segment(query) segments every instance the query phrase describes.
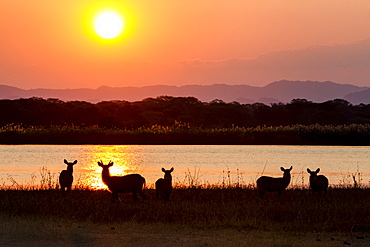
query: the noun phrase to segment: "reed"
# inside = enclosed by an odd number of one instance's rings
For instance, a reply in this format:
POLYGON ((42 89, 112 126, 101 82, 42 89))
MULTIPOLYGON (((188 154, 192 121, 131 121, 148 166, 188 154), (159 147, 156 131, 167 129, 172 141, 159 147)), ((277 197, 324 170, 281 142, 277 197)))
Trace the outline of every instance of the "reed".
POLYGON ((108 128, 102 128, 95 125, 91 126, 34 126, 8 125, 0 128, 0 143, 6 144, 17 143, 37 143, 84 144, 88 143, 95 144, 296 144, 339 145, 370 145, 370 124, 330 125, 308 125, 274 126, 242 127, 235 126, 228 128, 205 128, 185 126, 180 124, 175 124, 171 126, 166 126, 154 125, 150 127, 144 127, 132 129, 108 128))

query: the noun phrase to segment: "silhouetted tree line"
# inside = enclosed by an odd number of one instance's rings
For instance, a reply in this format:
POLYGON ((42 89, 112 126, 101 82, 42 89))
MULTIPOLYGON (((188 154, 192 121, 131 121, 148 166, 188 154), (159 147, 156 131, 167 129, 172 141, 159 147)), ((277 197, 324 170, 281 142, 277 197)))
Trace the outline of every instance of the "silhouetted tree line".
POLYGON ((211 128, 224 128, 236 126, 241 127, 272 126, 283 126, 299 124, 304 125, 318 124, 325 125, 366 124, 370 123, 370 105, 352 105, 347 100, 338 99, 317 103, 303 99, 295 99, 285 104, 281 103, 268 105, 260 103, 246 104, 241 104, 237 102, 226 103, 221 100, 214 100, 210 102, 202 102, 193 97, 181 97, 161 96, 156 98, 148 98, 138 102, 118 101, 103 101, 96 104, 82 101, 71 101, 65 102, 58 99, 46 99, 34 97, 28 99, 0 100, 0 126, 12 124, 21 124, 27 126, 39 126, 64 125, 89 126, 96 125, 109 128, 114 127, 132 129, 143 127, 149 127, 154 125, 171 126, 176 122, 186 123, 192 127, 211 128))

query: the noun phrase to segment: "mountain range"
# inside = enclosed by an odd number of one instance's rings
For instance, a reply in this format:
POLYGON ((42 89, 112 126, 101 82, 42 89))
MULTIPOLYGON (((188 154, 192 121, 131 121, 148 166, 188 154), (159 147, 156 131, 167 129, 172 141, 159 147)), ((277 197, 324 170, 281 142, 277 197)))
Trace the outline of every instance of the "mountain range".
POLYGON ((340 84, 328 81, 321 82, 315 81, 292 81, 283 80, 274 82, 262 87, 251 86, 247 85, 228 85, 224 84, 204 85, 166 86, 165 85, 136 87, 112 87, 102 86, 96 89, 89 89, 85 88, 75 89, 31 89, 27 90, 5 85, 0 85, 0 99, 12 99, 36 97, 49 98, 57 98, 64 101, 73 101, 75 100, 86 101, 94 103, 102 101, 116 100, 137 101, 150 97, 154 97, 166 95, 177 97, 185 97, 192 96, 204 102, 209 102, 216 99, 228 102, 235 101, 241 103, 263 103, 267 104, 280 102, 285 103, 297 98, 309 100, 315 102, 322 102, 339 98, 344 99, 353 104, 358 104, 362 103, 366 104, 370 104, 370 88, 357 86, 348 84, 340 84))

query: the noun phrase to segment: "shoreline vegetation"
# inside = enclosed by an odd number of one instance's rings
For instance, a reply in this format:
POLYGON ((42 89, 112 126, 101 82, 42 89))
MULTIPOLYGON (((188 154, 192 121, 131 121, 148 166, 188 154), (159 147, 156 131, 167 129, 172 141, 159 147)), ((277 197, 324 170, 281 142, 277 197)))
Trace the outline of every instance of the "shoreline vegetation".
POLYGON ((370 188, 355 179, 352 183, 345 183, 338 185, 331 185, 326 196, 313 193, 307 186, 296 183, 291 184, 280 196, 276 193, 266 193, 262 198, 253 184, 248 184, 237 179, 234 183, 229 174, 225 175, 223 183, 213 184, 201 184, 196 174, 187 173, 183 183, 174 182, 170 201, 156 199, 154 184, 149 184, 145 191, 147 199, 133 201, 131 194, 119 194, 120 201, 111 202, 111 193, 106 189, 94 189, 77 181, 70 192, 61 191, 54 175, 46 170, 42 173, 40 184, 20 185, 13 178, 13 186, 0 185, 0 217, 10 220, 16 217, 27 218, 47 218, 53 221, 59 221, 84 222, 90 224, 121 224, 125 223, 174 225, 202 229, 231 229, 239 231, 263 231, 307 233, 312 232, 366 233, 370 231, 370 188))
POLYGON ((64 125, 60 126, 53 125, 47 126, 25 126, 21 124, 9 124, 0 128, 0 144, 165 144, 200 145, 204 144, 211 145, 219 145, 223 144, 236 145, 333 145, 366 146, 370 145, 370 124, 330 125, 322 125, 318 124, 306 125, 272 126, 243 127, 213 128, 192 127, 188 124, 177 122, 171 126, 152 125, 151 127, 141 127, 136 129, 132 129, 113 127, 101 127, 97 125, 89 126, 64 125))

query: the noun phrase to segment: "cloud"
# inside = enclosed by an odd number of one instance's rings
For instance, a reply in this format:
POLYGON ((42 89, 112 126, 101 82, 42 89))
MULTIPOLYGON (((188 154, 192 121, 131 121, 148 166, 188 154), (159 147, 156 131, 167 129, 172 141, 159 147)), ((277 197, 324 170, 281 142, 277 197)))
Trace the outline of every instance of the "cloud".
POLYGON ((227 58, 229 59, 219 60, 204 60, 198 59, 190 60, 186 60, 178 62, 179 65, 184 67, 191 68, 216 68, 225 67, 223 68, 230 67, 235 67, 244 66, 253 61, 253 59, 239 58, 227 58))
POLYGON ((319 46, 298 50, 292 50, 270 53, 253 58, 247 58, 233 57, 221 60, 209 60, 197 59, 158 63, 154 61, 136 62, 115 62, 105 63, 103 67, 98 63, 92 63, 84 69, 77 67, 66 68, 62 67, 57 71, 52 71, 36 67, 25 69, 21 73, 11 68, 10 64, 0 66, 0 79, 3 84, 7 84, 10 80, 19 81, 18 85, 24 88, 26 84, 31 84, 35 87, 50 87, 50 81, 55 88, 63 88, 66 82, 72 82, 83 87, 97 87, 102 85, 119 86, 178 85, 185 85, 194 84, 205 85, 218 84, 262 86, 266 85, 273 81, 285 80, 302 81, 310 80, 317 81, 331 81, 339 83, 347 83, 362 86, 370 86, 370 39, 349 44, 332 46, 319 46))
POLYGON ((221 60, 204 60, 198 59, 182 61, 177 63, 185 72, 187 78, 195 83, 211 83, 244 84, 255 85, 283 79, 294 80, 301 80, 334 81, 340 83, 351 83, 364 86, 370 86, 370 39, 349 44, 330 46, 317 46, 299 50, 289 50, 265 54, 255 58, 232 58, 221 60))

